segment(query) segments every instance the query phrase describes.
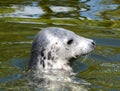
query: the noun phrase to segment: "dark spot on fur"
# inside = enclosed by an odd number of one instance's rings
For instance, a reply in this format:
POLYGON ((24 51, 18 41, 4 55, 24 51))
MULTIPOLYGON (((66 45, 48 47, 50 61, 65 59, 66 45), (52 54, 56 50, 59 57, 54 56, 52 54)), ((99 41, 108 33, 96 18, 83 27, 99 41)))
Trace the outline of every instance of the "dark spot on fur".
POLYGON ((41 50, 40 55, 42 56, 40 57, 44 57, 44 53, 45 49, 41 50))
POLYGON ((69 50, 69 48, 64 48, 67 50, 69 50))
POLYGON ((48 64, 47 62, 48 66, 52 67, 52 64, 48 62, 48 64))
POLYGON ((57 63, 55 60, 52 60, 52 62, 57 63))
POLYGON ((43 59, 45 60, 46 58, 44 55, 43 59))
POLYGON ((60 49, 61 48, 58 48, 55 50, 56 54, 60 49))
POLYGON ((43 65, 43 69, 45 67, 45 63, 43 59, 42 61, 41 59, 40 64, 43 65))
POLYGON ((50 58, 53 60, 54 60, 54 57, 50 58))
POLYGON ((49 51, 48 54, 48 60, 52 59, 51 58, 51 51, 49 51))

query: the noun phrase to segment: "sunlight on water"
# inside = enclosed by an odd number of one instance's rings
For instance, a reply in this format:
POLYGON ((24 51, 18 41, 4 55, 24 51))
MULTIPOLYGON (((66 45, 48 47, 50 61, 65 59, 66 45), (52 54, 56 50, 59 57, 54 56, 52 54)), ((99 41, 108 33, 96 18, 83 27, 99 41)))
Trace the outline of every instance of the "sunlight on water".
POLYGON ((57 13, 64 12, 68 12, 73 11, 78 9, 70 7, 57 6, 51 6, 50 8, 53 12, 57 13))
POLYGON ((89 6, 89 9, 85 11, 81 12, 81 16, 83 16, 90 20, 101 20, 102 18, 100 13, 103 11, 110 10, 114 10, 118 8, 119 6, 119 4, 112 4, 108 2, 110 1, 106 1, 105 0, 106 4, 102 3, 104 1, 100 0, 91 0, 85 3, 89 6))
POLYGON ((120 16, 120 0, 75 0, 71 1, 65 0, 60 1, 56 0, 0 0, 0 91, 42 91, 46 90, 51 91, 91 91, 120 91, 120 33, 120 20, 119 22, 120 16), (50 26, 62 27, 68 29, 82 36, 87 37, 92 39, 96 42, 97 46, 95 50, 83 60, 83 58, 76 60, 73 66, 74 72, 78 72, 76 75, 68 76, 68 74, 64 72, 60 71, 54 72, 55 75, 51 74, 44 74, 44 76, 40 74, 40 79, 29 79, 28 70, 27 68, 29 59, 32 41, 35 36, 41 29, 50 26), (46 82, 40 82, 41 77, 45 77, 47 78, 46 82))
POLYGON ((13 5, 11 8, 15 9, 15 12, 7 14, 3 14, 5 15, 1 14, 1 18, 2 16, 7 17, 14 17, 27 18, 38 18, 44 14, 46 13, 41 9, 43 8, 39 7, 38 8, 38 3, 36 2, 34 2, 30 5, 25 5, 27 6, 23 5, 13 5))

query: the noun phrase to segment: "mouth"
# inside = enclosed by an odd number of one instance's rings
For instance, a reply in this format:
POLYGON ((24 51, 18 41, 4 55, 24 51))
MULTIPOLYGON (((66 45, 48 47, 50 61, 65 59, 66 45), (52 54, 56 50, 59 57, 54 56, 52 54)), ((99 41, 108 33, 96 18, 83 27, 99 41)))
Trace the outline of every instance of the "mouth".
POLYGON ((81 57, 81 56, 85 56, 91 54, 89 53, 85 53, 80 55, 76 55, 72 58, 77 59, 81 57))
POLYGON ((70 58, 69 61, 70 62, 69 65, 72 66, 73 62, 83 56, 89 55, 89 53, 84 53, 86 54, 76 55, 75 56, 70 58))
POLYGON ((81 56, 85 56, 91 54, 89 53, 84 53, 86 54, 82 54, 81 56))

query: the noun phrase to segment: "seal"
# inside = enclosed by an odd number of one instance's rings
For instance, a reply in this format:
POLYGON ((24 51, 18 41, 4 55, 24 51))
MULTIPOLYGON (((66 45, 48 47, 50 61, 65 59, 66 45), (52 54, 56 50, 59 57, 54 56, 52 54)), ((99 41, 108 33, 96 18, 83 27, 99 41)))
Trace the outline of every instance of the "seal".
MULTIPOLYGON (((48 27, 43 29, 36 35, 32 44, 30 60, 29 65, 29 69, 36 75, 34 76, 38 76, 42 74, 42 76, 39 76, 45 79, 47 78, 50 79, 53 77, 53 78, 63 76, 57 71, 60 70, 60 71, 63 70, 65 75, 67 72, 68 74, 73 73, 72 65, 73 65, 75 59, 79 58, 79 57, 87 54, 93 51, 95 47, 96 44, 95 43, 93 40, 86 38, 83 37, 78 35, 73 32, 63 28, 53 27, 48 27), (48 77, 45 75, 43 75, 47 73, 54 74, 55 72, 57 72, 55 76, 49 77, 48 77)), ((57 79, 59 78, 55 78, 57 79)))
POLYGON ((29 69, 39 70, 50 69, 62 69, 68 71, 72 71, 72 69, 71 67, 73 63, 74 59, 78 58, 80 56, 90 53, 95 47, 95 42, 93 40, 82 37, 77 35, 71 31, 62 28, 52 27, 48 27, 50 28, 45 28, 41 31, 38 33, 33 42, 31 51, 31 55, 29 65, 29 69))

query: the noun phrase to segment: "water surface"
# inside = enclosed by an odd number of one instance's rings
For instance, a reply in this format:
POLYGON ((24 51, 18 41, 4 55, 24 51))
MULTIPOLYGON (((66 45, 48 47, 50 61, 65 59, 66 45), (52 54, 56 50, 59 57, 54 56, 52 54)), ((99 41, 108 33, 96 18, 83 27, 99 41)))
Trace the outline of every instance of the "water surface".
POLYGON ((119 13, 120 13, 120 0, 76 0, 72 1, 66 0, 59 1, 55 0, 47 0, 49 1, 43 0, 0 0, 0 91, 35 91, 39 89, 32 87, 27 84, 29 82, 26 76, 27 71, 27 67, 30 53, 31 44, 33 39, 35 35, 40 29, 51 26, 62 27, 70 30, 82 36, 90 38, 96 41, 97 46, 94 52, 83 62, 83 58, 78 59, 77 63, 75 64, 74 69, 78 72, 77 77, 91 83, 90 87, 89 87, 91 91, 120 91, 120 20, 119 22, 120 17, 119 13))

